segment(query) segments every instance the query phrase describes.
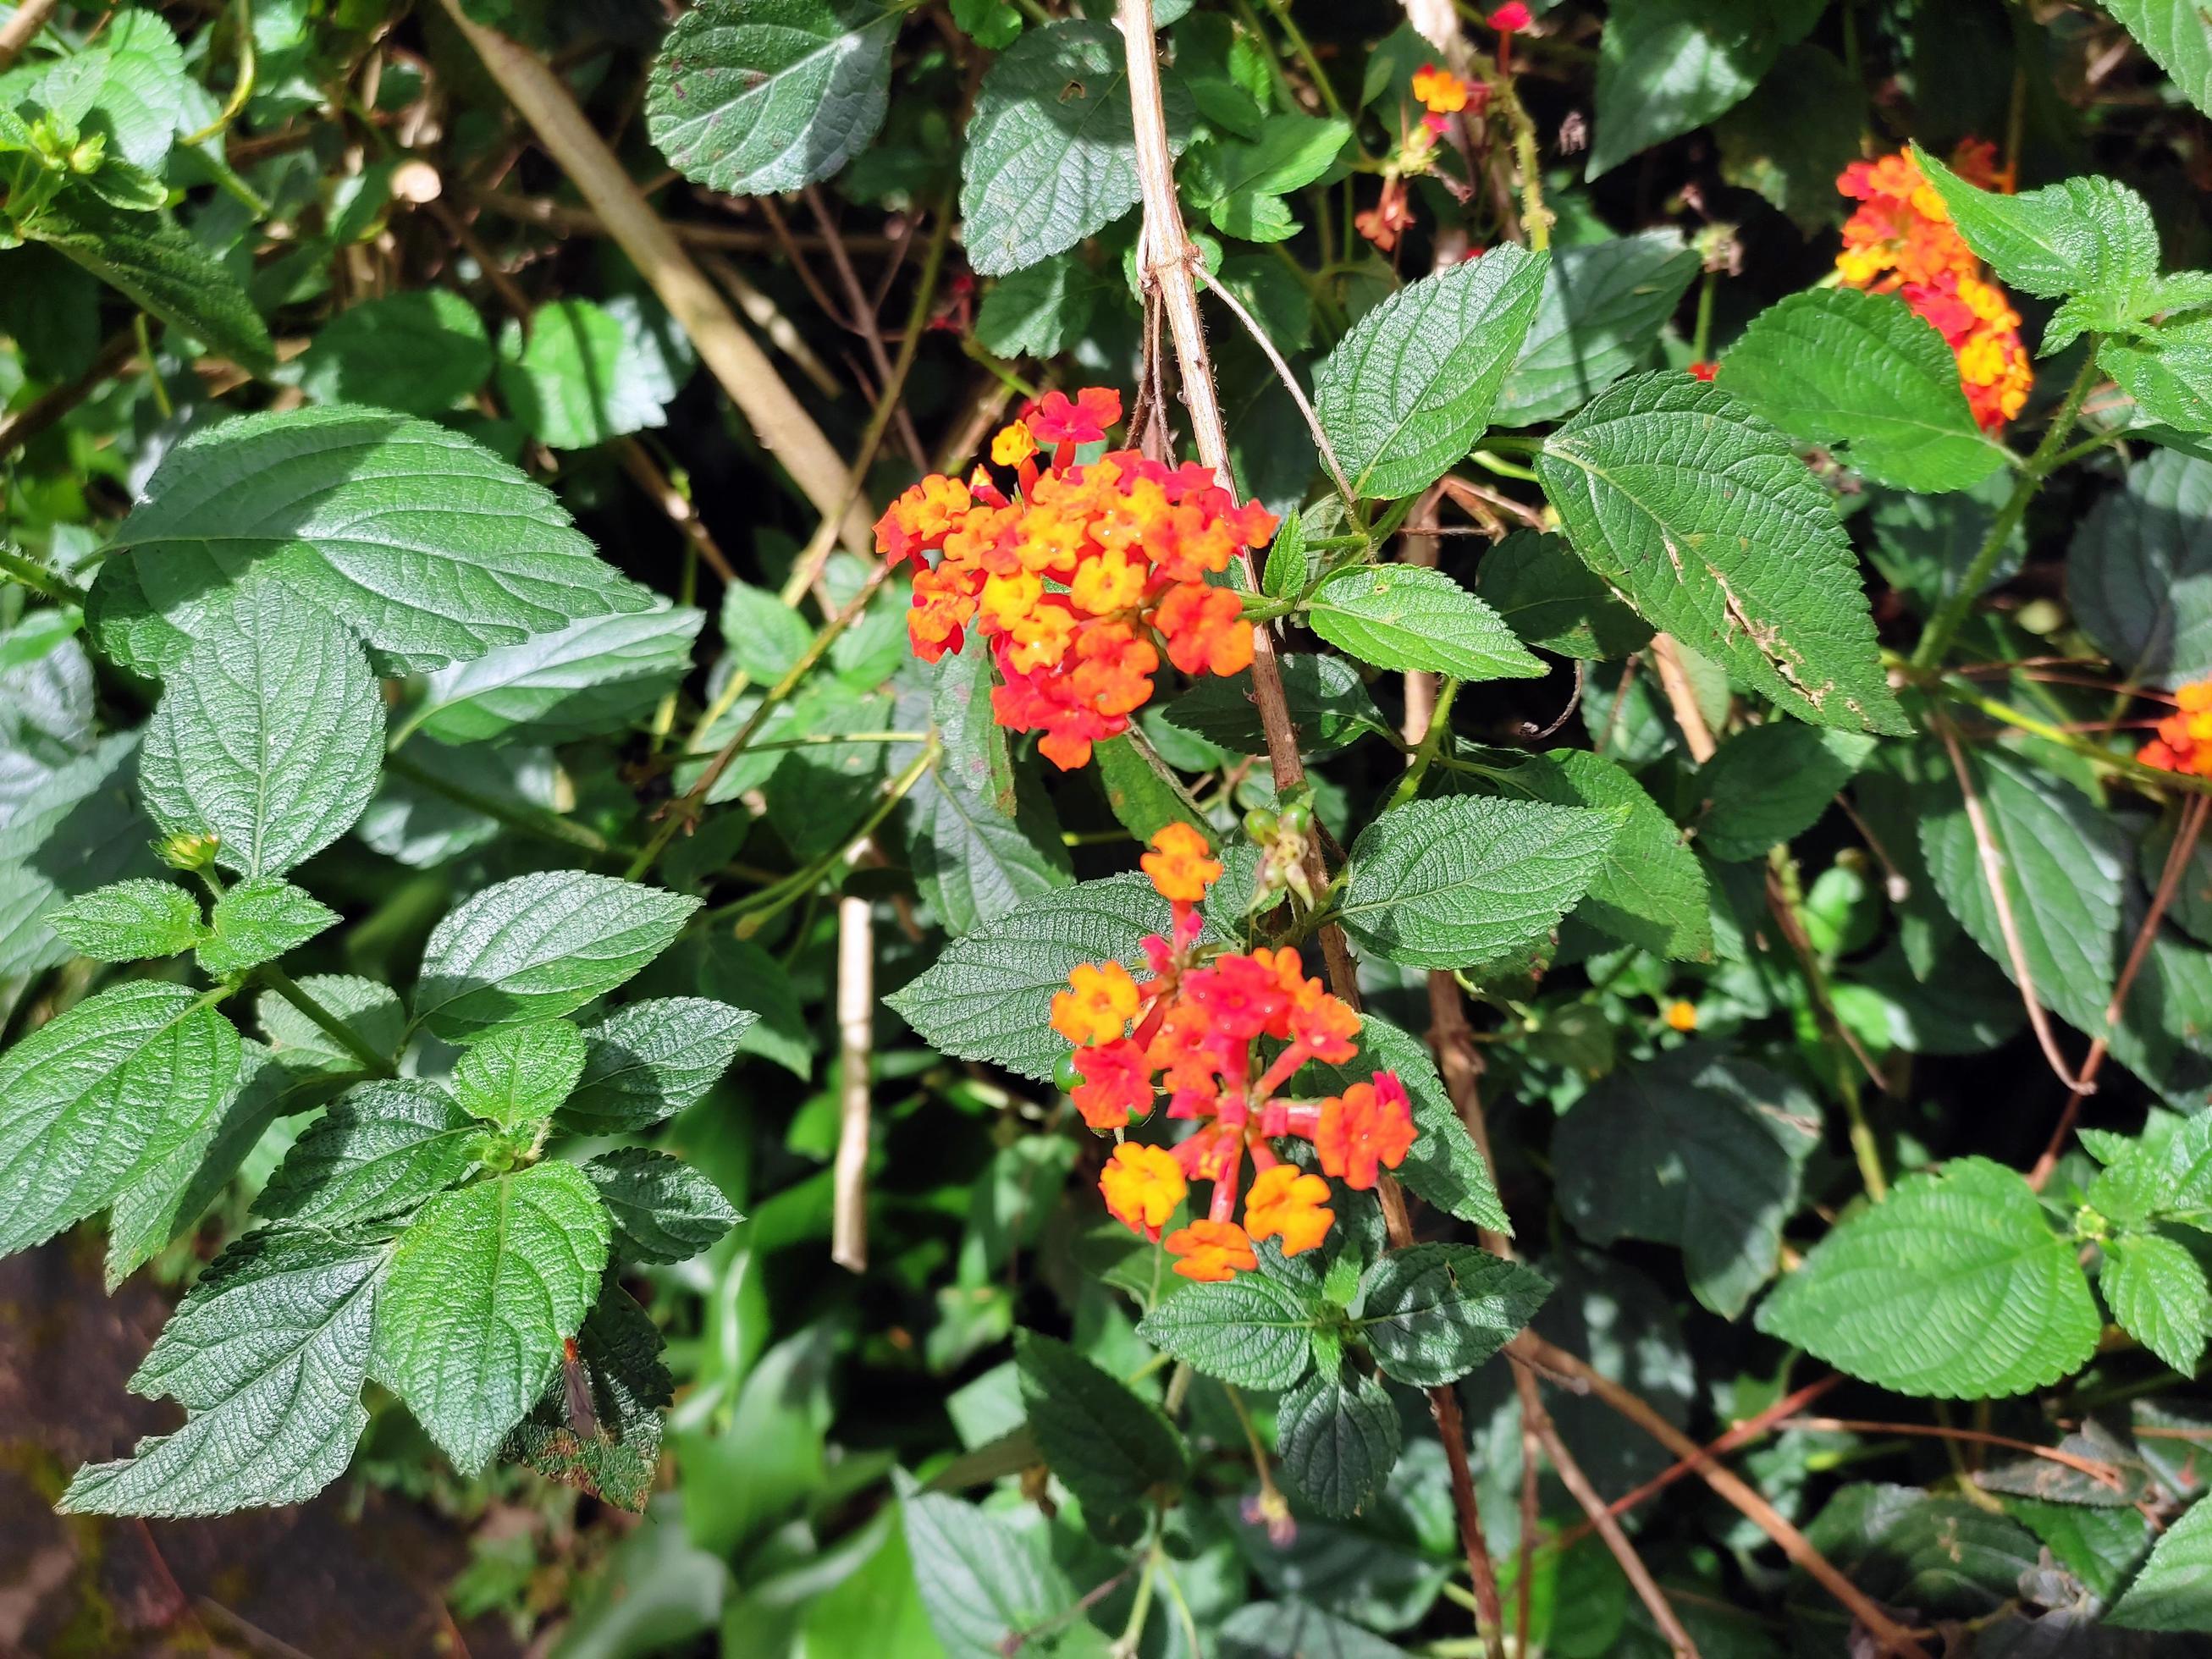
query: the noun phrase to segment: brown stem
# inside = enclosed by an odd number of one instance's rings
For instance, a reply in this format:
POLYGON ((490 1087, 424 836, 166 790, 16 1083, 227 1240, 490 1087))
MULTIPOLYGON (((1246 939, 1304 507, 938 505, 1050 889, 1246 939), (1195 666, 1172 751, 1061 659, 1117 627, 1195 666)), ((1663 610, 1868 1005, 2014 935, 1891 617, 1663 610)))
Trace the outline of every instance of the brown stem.
POLYGON ((136 330, 127 326, 110 337, 102 345, 89 368, 77 380, 50 390, 14 414, 0 416, 0 458, 9 454, 64 418, 131 361, 137 350, 136 330))
POLYGON ((732 566, 689 501, 673 485, 641 443, 633 437, 621 440, 616 447, 623 468, 672 522, 690 545, 726 584, 735 584, 738 579, 732 566))
POLYGON ((1792 1418, 1778 1425, 1786 1430, 1861 1434, 1879 1434, 1937 1438, 1996 1447, 2018 1452, 2069 1468, 2117 1492, 2125 1490, 2122 1473, 2111 1464, 2049 1447, 1988 1431, 1940 1425, 1815 1417, 1792 1418))
POLYGON ((1671 635, 1660 632, 1651 641, 1651 653, 1668 704, 1694 762, 1701 766, 1710 760, 1718 746, 1698 705, 1680 653, 1680 647, 1671 635))
MULTIPOLYGON (((854 329, 863 340, 880 386, 889 388, 893 383, 892 364, 884 342, 879 319, 853 264, 839 229, 817 186, 808 185, 805 193, 846 295, 854 329)), ((908 456, 919 471, 928 471, 928 457, 907 410, 900 404, 894 406, 894 420, 908 456)), ((915 330, 908 328, 908 338, 915 337, 915 330)))
POLYGON ((45 24, 57 6, 58 0, 21 0, 9 17, 0 27, 0 70, 9 68, 45 24))
POLYGON ((1683 1458, 1697 1460, 1698 1474, 1716 1493, 1739 1510, 1850 1611, 1881 1645, 1879 1650, 1911 1659, 1929 1659, 1911 1632, 1853 1583, 1760 1494, 1727 1469, 1710 1462, 1698 1445, 1637 1395, 1577 1358, 1526 1330, 1507 1348, 1537 1365, 1562 1373, 1683 1458))

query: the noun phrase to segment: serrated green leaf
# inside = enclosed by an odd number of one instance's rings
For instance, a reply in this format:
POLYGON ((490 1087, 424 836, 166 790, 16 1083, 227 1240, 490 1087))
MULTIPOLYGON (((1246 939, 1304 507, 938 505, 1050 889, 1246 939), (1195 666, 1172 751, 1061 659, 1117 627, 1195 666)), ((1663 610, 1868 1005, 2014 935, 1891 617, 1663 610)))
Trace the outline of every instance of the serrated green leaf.
MULTIPOLYGON (((2024 955, 2039 999, 2069 1022, 2087 1031, 2101 1032, 2117 971, 2130 848, 2123 828, 2064 784, 2055 782, 2001 750, 1984 745, 1966 757, 2002 866, 2024 955)), ((1946 906, 1976 944, 2010 977, 2014 972, 1963 801, 1955 787, 1945 784, 1922 809, 1918 836, 1933 884, 1946 906)))
POLYGON ((1421 490, 1467 454, 1488 422, 1500 386, 1520 351, 1542 291, 1547 258, 1508 244, 1403 289, 1364 314, 1315 370, 1315 410, 1355 494, 1394 500, 1421 490))
MULTIPOLYGON (((960 208, 969 262, 980 275, 1006 275, 1069 249, 1134 207, 1140 193, 1125 61, 1120 35, 1105 23, 1064 21, 1030 29, 992 65, 981 87, 963 149, 960 208)), ((1163 73, 1162 100, 1170 152, 1179 153, 1188 137, 1194 112, 1189 95, 1173 74, 1163 73)))
POLYGON ((2212 1114, 2199 1114, 2185 1119, 2161 1139, 2146 1135, 2092 1180, 2087 1196, 2091 1206, 2107 1218, 2125 1223, 2143 1224, 2154 1218, 2175 1221, 2202 1230, 2212 1231, 2212 1114))
POLYGON ((213 933, 198 946, 197 960, 212 979, 228 979, 281 956, 318 935, 340 920, 338 914, 302 890, 279 878, 267 877, 245 882, 223 892, 217 899, 210 919, 213 933))
POLYGON ((100 993, 52 1018, 0 1056, 0 1255, 38 1243, 100 1208, 222 1110, 239 1085, 242 1048, 235 1028, 189 988, 165 982, 140 980, 100 993))
POLYGON ((908 1479, 899 1476, 899 1508, 914 1576, 933 1632, 950 1659, 999 1659, 1008 1640, 1048 1623, 1073 1605, 1077 1595, 1054 1559, 1050 1531, 1038 1516, 1024 1521, 1018 1512, 990 1512, 946 1495, 923 1492, 908 1479))
POLYGON ((138 1393, 173 1395, 188 1412, 185 1425, 172 1434, 142 1441, 132 1456, 80 1469, 58 1505, 64 1512, 173 1517, 218 1514, 245 1507, 303 1502, 342 1474, 369 1416, 359 1398, 368 1368, 380 1277, 390 1254, 388 1245, 309 1233, 256 1233, 235 1243, 210 1267, 169 1322, 131 1383, 138 1393))
POLYGON ((2144 435, 2166 444, 2179 441, 2182 434, 2212 433, 2212 317, 2195 316, 2169 322, 2138 337, 2106 339, 2099 349, 2098 363, 2136 402, 2143 415, 2166 426, 2145 431, 2144 435))
POLYGON ((1875 741, 1861 734, 1812 728, 1791 723, 1771 722, 1731 733, 1697 774, 1695 787, 1705 804, 1698 823, 1698 845, 1707 855, 1727 863, 1763 858, 1771 848, 1788 842, 1814 823, 1873 752, 1875 741))
POLYGON ((143 877, 94 889, 47 913, 46 926, 77 951, 104 962, 125 962, 178 955, 193 948, 207 933, 199 903, 191 893, 172 883, 143 877))
POLYGON ((1221 1659, 1276 1659, 1284 1655, 1298 1655, 1303 1659, 1407 1659, 1407 1650, 1357 1625, 1307 1602, 1294 1601, 1249 1602, 1236 1608, 1220 1626, 1221 1659))
POLYGON ((1138 840, 1148 842, 1158 831, 1170 823, 1184 823, 1211 836, 1210 829, 1189 805, 1162 760, 1157 763, 1139 749, 1133 738, 1127 735, 1096 743, 1092 753, 1097 778, 1115 819, 1138 840))
POLYGON ((1047 1464, 1081 1504, 1094 1528, 1138 1509, 1148 1500, 1173 1492, 1187 1479, 1188 1461, 1181 1437, 1158 1409, 1063 1342, 1025 1329, 1017 1334, 1016 1362, 1022 1399, 1031 1433, 1047 1464))
POLYGON ((1848 201, 1836 189, 1837 176, 1860 155, 1860 137, 1867 115, 1867 96, 1861 80, 1832 51, 1802 41, 1785 48, 1756 90, 1714 124, 1722 178, 1731 185, 1755 191, 1787 216, 1808 236, 1841 222, 1848 201))
POLYGON ((1416 966, 1462 968, 1491 960, 1543 937, 1583 894, 1626 816, 1618 811, 1589 811, 1525 802, 1463 797, 1417 801, 1388 811, 1368 826, 1351 849, 1349 879, 1340 906, 1340 919, 1357 944, 1393 961, 1416 966))
POLYGON ((813 641, 813 631, 798 611, 766 589, 739 582, 726 587, 719 618, 719 629, 732 660, 743 672, 764 684, 773 685, 798 662, 813 641))
POLYGON ((576 1085, 586 1064, 587 1045, 583 1033, 570 1021, 556 1019, 506 1027, 494 1031, 464 1052, 455 1069, 453 1087, 460 1105, 510 1134, 549 1117, 576 1085))
POLYGON ((492 347, 481 317, 467 301, 447 289, 434 288, 401 291, 352 305, 324 324, 299 360, 301 389, 314 402, 388 409, 424 416, 443 413, 482 386, 493 369, 492 347))
POLYGON ((1360 1511, 1382 1496, 1401 1451, 1401 1428, 1397 1407, 1386 1391, 1370 1377, 1352 1370, 1335 1376, 1313 1374, 1284 1394, 1277 1410, 1278 1450, 1286 1475, 1297 1492, 1322 1516, 1342 1518, 1360 1511))
POLYGON ((1146 1342, 1206 1374, 1239 1387, 1271 1389, 1288 1389, 1305 1375, 1311 1364, 1311 1334, 1322 1322, 1322 1310, 1316 1291, 1248 1272, 1224 1282, 1196 1284, 1159 1303, 1139 1323, 1138 1334, 1146 1342))
MULTIPOLYGON (((1623 374, 1647 363, 1661 331, 1701 267, 1699 257, 1674 229, 1667 228, 1553 252, 1537 307, 1518 356, 1499 389, 1495 414, 1501 423, 1531 424, 1568 414, 1623 374)), ((1832 169, 1821 185, 1832 195, 1832 169)))
POLYGON ((1295 599, 1302 592, 1310 576, 1310 561, 1307 548, 1308 538, 1304 516, 1297 512, 1285 514, 1265 558, 1261 583, 1262 592, 1274 599, 1295 599))
POLYGON ((295 1142, 253 1206, 255 1214, 270 1220, 325 1230, 405 1214, 469 1172, 483 1135, 483 1127, 437 1085, 410 1079, 367 1082, 352 1089, 295 1142))
POLYGON ((2154 1232, 2124 1233, 2104 1241, 2100 1286, 2117 1322, 2185 1377, 2193 1376, 2203 1359, 2208 1335, 2212 1334, 2212 1290, 2197 1258, 2179 1243, 2154 1232))
POLYGON ((1901 733, 1908 729, 1884 677, 1868 605, 1831 501, 1784 438, 1718 386, 1663 373, 1638 377, 1609 388, 1546 441, 1536 466, 1578 556, 1634 604, 1644 619, 1731 671, 1798 718, 1817 724, 1901 733))
POLYGON ((1712 943, 1710 896, 1703 868, 1680 830, 1631 774, 1615 763, 1583 750, 1557 749, 1521 764, 1498 781, 1501 790, 1559 805, 1626 814, 1574 913, 1583 920, 1644 949, 1675 959, 1702 959, 1710 954, 1712 943))
MULTIPOLYGON (((317 975, 302 978, 301 987, 376 1053, 390 1055, 397 1052, 404 1027, 404 1013, 397 994, 380 982, 349 975, 317 975)), ((358 1058, 274 991, 262 993, 255 1004, 256 1018, 278 1058, 294 1069, 326 1073, 352 1073, 361 1068, 358 1058)))
POLYGON ((1313 595, 1305 619, 1317 635, 1373 665, 1388 669, 1431 672, 1463 680, 1541 677, 1547 671, 1490 607, 1440 570, 1415 565, 1384 564, 1351 567, 1324 580, 1313 595))
POLYGON ((60 763, 41 776, 37 769, 27 773, 24 789, 0 824, 0 979, 61 964, 73 953, 46 921, 60 903, 108 884, 158 869, 149 848, 145 819, 138 806, 135 777, 138 734, 110 735, 73 759, 54 757, 60 763))
POLYGON ((2130 679, 2170 684, 2198 678, 2212 670, 2212 463, 2172 450, 2160 448, 2130 467, 2123 489, 2102 495, 2076 531, 2067 557, 2067 592, 2077 622, 2130 679))
POLYGON ((586 1426, 570 1421, 565 1378, 556 1378, 501 1449, 501 1455, 628 1510, 642 1511, 657 1480, 663 1426, 661 1411, 672 1399, 673 1382, 662 1358, 663 1341, 650 1316, 619 1285, 609 1280, 576 1339, 595 1423, 586 1426))
POLYGON ((1610 9, 1599 48, 1595 96, 1595 128, 1583 177, 1592 180, 1641 151, 1705 125, 1744 99, 1765 76, 1781 47, 1802 35, 1818 14, 1819 5, 1768 3, 1768 0, 1622 0, 1610 9))
POLYGON ((1960 1399, 2000 1398, 2045 1387, 2081 1367, 2094 1353, 2101 1324, 2071 1243, 2054 1234, 2022 1176, 1986 1159, 1969 1157, 1902 1180, 1883 1203, 1866 1208, 1838 1225, 1759 1307, 1757 1327, 1857 1377, 1911 1396, 1960 1399))
POLYGON ((598 1295, 610 1243, 610 1220, 589 1180, 573 1165, 546 1163, 435 1197, 424 1206, 398 1243, 377 1310, 372 1373, 400 1397, 465 1474, 480 1469, 541 1393, 560 1360, 562 1340, 575 1334, 598 1295))
POLYGON ((1652 629, 1617 598, 1601 579, 1576 559, 1564 537, 1523 530, 1512 532, 1485 555, 1476 574, 1475 591, 1528 645, 1589 661, 1619 660, 1642 648, 1651 638, 1652 629))
POLYGON ((643 612, 586 618, 437 672, 428 679, 423 702, 408 715, 405 728, 451 745, 488 741, 562 744, 585 737, 620 732, 642 722, 690 669, 692 647, 703 623, 703 613, 688 607, 665 605, 643 612))
POLYGON ((1472 1244, 1417 1244, 1384 1255, 1365 1273, 1350 1310, 1355 1328, 1387 1375, 1413 1386, 1431 1387, 1450 1383, 1471 1372, 1526 1327, 1551 1289, 1548 1279, 1472 1244))
POLYGON ((866 147, 882 125, 887 107, 891 53, 902 14, 864 0, 709 0, 679 17, 649 76, 646 115, 651 140, 681 173, 712 190, 739 196, 791 191, 829 179, 866 147))
POLYGON ((2167 0, 2107 0, 2104 9, 2117 19, 2191 102, 2201 111, 2212 114, 2212 22, 2201 9, 2167 0))
POLYGON ((711 1248, 741 1218, 715 1184, 702 1171, 647 1147, 623 1147, 581 1165, 612 1219, 614 1253, 623 1261, 668 1264, 687 1261, 711 1248))
POLYGON ((1784 1225, 1798 1206, 1802 1165, 1820 1140, 1820 1104, 1809 1093, 1763 1067, 1702 1042, 1663 1054, 1610 1074, 1570 1107, 1553 1135, 1560 1203, 1579 1234, 1598 1246, 1631 1237, 1680 1247, 1692 1291, 1703 1306, 1733 1320, 1775 1270, 1784 1225))
MULTIPOLYGON (((1389 730, 1353 668, 1339 658, 1315 653, 1290 653, 1279 657, 1287 711, 1299 734, 1302 750, 1310 755, 1334 751, 1365 733, 1389 730)), ((1238 754, 1264 754, 1266 739, 1251 693, 1249 672, 1229 678, 1206 677, 1167 707, 1164 715, 1170 725, 1238 754)))
POLYGON ((468 899, 438 924, 426 946, 413 1004, 414 1021, 450 1041, 470 1042, 498 1026, 563 1016, 624 982, 666 948, 700 901, 623 880, 556 870, 498 882, 468 899))
POLYGON ((173 836, 217 836, 216 862, 249 878, 281 875, 335 840, 355 822, 374 792, 384 751, 383 705, 361 645, 341 623, 278 585, 264 584, 239 591, 229 617, 171 669, 141 751, 140 781, 149 814, 173 836))
POLYGON ((42 207, 32 221, 19 227, 24 235, 53 248, 148 312, 258 374, 273 368, 276 354, 265 324, 237 278, 193 236, 165 217, 116 209, 87 193, 72 191, 42 207))
POLYGON ((143 673, 165 674, 200 640, 228 633, 231 590, 278 583, 358 631, 389 672, 428 672, 587 617, 650 609, 653 599, 599 561, 552 495, 465 437, 430 422, 346 406, 325 406, 234 418, 197 431, 171 448, 144 488, 145 500, 124 523, 94 587, 87 620, 103 653, 143 673))
POLYGON ((1097 305, 1112 289, 1085 264, 1079 253, 1072 252, 1013 272, 997 282, 984 296, 975 313, 975 337, 987 349, 1004 357, 1052 357, 1075 346, 1084 336, 1097 305))
POLYGON ((520 319, 512 319, 501 334, 496 384, 514 417, 539 441, 554 449, 586 449, 665 422, 665 406, 678 391, 680 373, 620 316, 587 299, 569 298, 544 304, 531 315, 526 333, 520 319))
POLYGON ((702 1098, 730 1066, 742 1038, 758 1017, 747 1011, 702 998, 652 999, 628 1005, 584 1032, 587 1053, 580 1079, 560 1110, 564 1122, 582 1131, 605 1133, 638 1130, 674 1115, 702 1098))
POLYGON ((2159 1538, 2148 1561, 2125 1592, 2105 1616, 2106 1623, 2126 1630, 2170 1632, 2212 1632, 2212 1501, 2200 1498, 2159 1538))
POLYGON ((1755 316, 1722 361, 1727 390, 1770 423, 1805 443, 1844 447, 1842 459, 1870 477, 1901 489, 1927 492, 1968 489, 2005 465, 2004 449, 1981 433, 1966 399, 1955 358, 1938 331, 1895 296, 1834 287, 1794 295, 1755 316))

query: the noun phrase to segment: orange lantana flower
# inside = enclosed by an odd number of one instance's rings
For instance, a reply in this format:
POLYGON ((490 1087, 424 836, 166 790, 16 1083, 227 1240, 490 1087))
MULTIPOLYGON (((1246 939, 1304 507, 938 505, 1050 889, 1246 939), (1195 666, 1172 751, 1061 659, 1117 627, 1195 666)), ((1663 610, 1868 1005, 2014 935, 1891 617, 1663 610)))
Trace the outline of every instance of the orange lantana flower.
POLYGON ((1139 858, 1139 865, 1161 896, 1173 902, 1194 903, 1203 899, 1206 888, 1223 873, 1224 866, 1213 856, 1206 837, 1194 827, 1178 821, 1164 827, 1152 837, 1152 849, 1139 858))
POLYGON ((1051 1006, 1051 1024, 1055 1030, 1079 1047, 1113 1042, 1123 1036, 1127 1021, 1136 1014, 1139 1005, 1138 988, 1128 973, 1118 963, 1079 965, 1070 974, 1070 988, 1054 996, 1051 1006))
POLYGON ((1467 107, 1469 92, 1468 83, 1456 74, 1431 64, 1424 64, 1412 76, 1411 89, 1414 97, 1432 114, 1444 115, 1459 112, 1467 107))
POLYGON ((1291 1164, 1278 1164, 1261 1171, 1255 1177, 1246 1199, 1244 1226, 1252 1240, 1279 1236, 1284 1255, 1298 1255, 1322 1243, 1334 1219, 1334 1212, 1326 1206, 1330 1197, 1329 1183, 1321 1176, 1301 1171, 1291 1164))
POLYGON ((2158 722, 2157 735, 2139 751, 2138 759, 2145 764, 2175 772, 2212 778, 2212 680, 2183 685, 2175 691, 2176 712, 2158 722))
POLYGON ((1378 1072, 1372 1083, 1354 1084, 1340 1097, 1323 1100, 1314 1141, 1324 1170, 1357 1189, 1370 1189, 1378 1182, 1381 1168, 1398 1168, 1415 1139, 1409 1098, 1395 1074, 1378 1072))
POLYGON ((1162 1149, 1132 1142, 1118 1145, 1101 1176, 1100 1187, 1109 1213, 1133 1230, 1155 1240, 1185 1196, 1188 1182, 1175 1156, 1162 1149))
POLYGON ((1167 1237, 1165 1245, 1170 1253, 1180 1257, 1174 1269, 1178 1275, 1200 1282, 1220 1282, 1232 1279, 1237 1271, 1249 1271, 1257 1267, 1257 1259, 1245 1230, 1231 1222, 1206 1219, 1196 1221, 1167 1237))

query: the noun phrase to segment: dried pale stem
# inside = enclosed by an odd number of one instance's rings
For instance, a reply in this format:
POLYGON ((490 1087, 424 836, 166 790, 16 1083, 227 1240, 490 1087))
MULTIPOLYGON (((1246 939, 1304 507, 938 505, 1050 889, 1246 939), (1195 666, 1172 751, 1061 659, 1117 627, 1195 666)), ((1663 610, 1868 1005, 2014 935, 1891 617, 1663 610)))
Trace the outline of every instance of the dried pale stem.
POLYGON ((1264 330, 1230 289, 1202 268, 1198 274, 1207 288, 1241 323, 1269 362, 1306 422, 1318 452, 1348 513, 1358 514, 1358 499, 1346 477, 1329 438, 1295 374, 1264 330))
POLYGON ((840 1039, 840 1133, 833 1170, 832 1261, 850 1271, 860 1273, 867 1265, 867 1169, 871 1148, 873 984, 873 935, 872 908, 866 898, 848 896, 840 898, 836 1008, 840 1039))
MULTIPOLYGON (((805 192, 849 307, 855 331, 860 336, 890 407, 902 444, 917 471, 928 471, 928 457, 907 410, 889 393, 902 376, 896 376, 883 338, 879 319, 854 265, 840 231, 817 187, 808 185, 805 192)), ((902 343, 902 356, 910 363, 919 330, 910 323, 902 343)), ((939 213, 940 225, 949 222, 950 214, 939 213)), ((941 248, 941 234, 936 240, 941 248)))
POLYGON ((1993 1432, 1945 1425, 1877 1421, 1810 1416, 1789 1418, 1776 1426, 1783 1430, 1859 1434, 1877 1434, 1936 1438, 2005 1449, 2068 1468, 2118 1492, 2124 1490, 2125 1482, 2120 1470, 2107 1462, 1993 1432))
POLYGON ((823 362, 777 303, 747 279, 731 260, 716 252, 702 255, 702 265, 727 290, 748 319, 793 363, 826 398, 842 397, 845 386, 823 362))
POLYGON ((1702 767, 1717 752, 1717 744, 1698 702, 1677 644, 1671 635, 1662 633, 1656 635, 1650 648, 1667 701, 1694 762, 1702 767))
POLYGON ((0 70, 9 69, 47 21, 58 0, 22 0, 4 23, 0 23, 0 70))

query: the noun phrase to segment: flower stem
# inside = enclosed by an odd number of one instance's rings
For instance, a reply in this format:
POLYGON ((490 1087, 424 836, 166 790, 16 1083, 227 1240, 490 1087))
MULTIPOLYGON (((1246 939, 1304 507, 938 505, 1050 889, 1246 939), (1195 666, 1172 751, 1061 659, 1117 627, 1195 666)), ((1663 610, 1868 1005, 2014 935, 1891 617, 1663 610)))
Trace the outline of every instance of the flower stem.
POLYGON ((390 1079, 398 1073, 392 1060, 380 1054, 282 969, 273 963, 263 963, 257 971, 264 981, 330 1037, 361 1061, 373 1077, 390 1079))

